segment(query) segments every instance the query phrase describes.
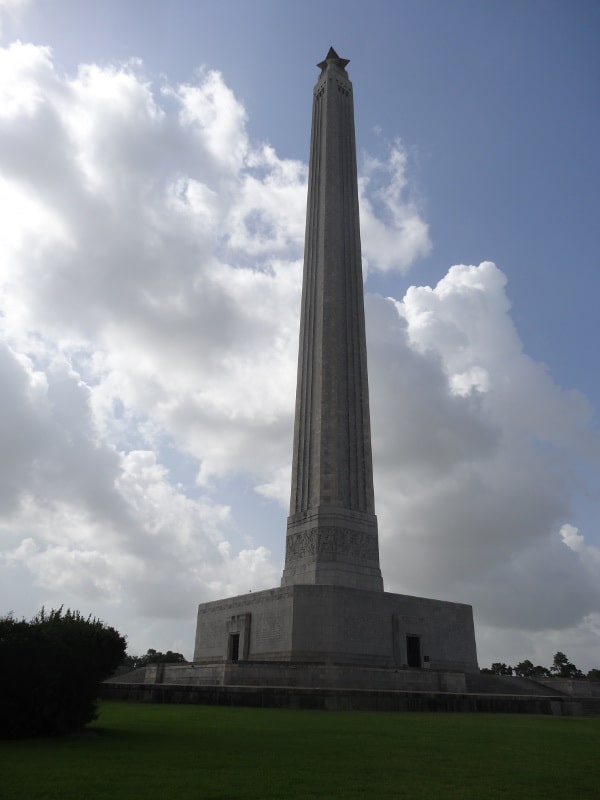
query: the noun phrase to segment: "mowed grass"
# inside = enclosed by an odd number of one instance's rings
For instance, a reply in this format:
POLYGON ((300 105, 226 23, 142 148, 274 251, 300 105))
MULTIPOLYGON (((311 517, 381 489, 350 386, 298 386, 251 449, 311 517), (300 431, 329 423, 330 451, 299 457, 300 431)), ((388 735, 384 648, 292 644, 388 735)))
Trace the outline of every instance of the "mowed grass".
POLYGON ((192 800, 327 798, 403 798, 435 800, 550 798, 600 798, 600 718, 564 718, 519 715, 329 712, 116 703, 102 703, 98 720, 82 735, 44 740, 0 741, 0 799, 5 800, 192 800))

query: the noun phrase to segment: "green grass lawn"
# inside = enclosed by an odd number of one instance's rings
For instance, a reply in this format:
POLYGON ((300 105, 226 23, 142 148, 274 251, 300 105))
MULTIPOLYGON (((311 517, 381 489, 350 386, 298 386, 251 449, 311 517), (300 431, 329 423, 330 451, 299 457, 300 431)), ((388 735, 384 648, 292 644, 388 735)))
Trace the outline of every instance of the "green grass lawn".
POLYGON ((600 718, 563 718, 519 715, 329 712, 116 703, 102 703, 98 720, 82 735, 64 738, 0 742, 0 799, 9 800, 205 800, 244 798, 409 798, 435 800, 546 798, 600 799, 600 718))

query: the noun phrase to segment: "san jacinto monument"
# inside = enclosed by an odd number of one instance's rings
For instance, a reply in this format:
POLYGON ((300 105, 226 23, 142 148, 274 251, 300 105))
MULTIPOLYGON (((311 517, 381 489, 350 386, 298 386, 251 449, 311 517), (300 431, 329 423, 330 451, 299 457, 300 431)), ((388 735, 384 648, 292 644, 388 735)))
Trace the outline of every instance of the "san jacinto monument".
POLYGON ((323 685, 373 688, 415 685, 434 688, 452 685, 451 673, 478 671, 471 606, 385 592, 380 568, 377 521, 374 501, 353 104, 353 89, 346 70, 347 63, 331 48, 319 67, 321 71, 314 89, 290 510, 287 527, 285 567, 280 587, 199 605, 193 669, 185 682, 278 685, 323 685))

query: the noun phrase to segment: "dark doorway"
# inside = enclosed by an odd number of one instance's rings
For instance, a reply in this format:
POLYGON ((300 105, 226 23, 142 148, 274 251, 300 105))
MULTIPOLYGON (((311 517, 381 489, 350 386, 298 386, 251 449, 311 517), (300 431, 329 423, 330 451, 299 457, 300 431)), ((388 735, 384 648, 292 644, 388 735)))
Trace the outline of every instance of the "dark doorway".
POLYGON ((234 633, 229 635, 228 660, 236 663, 239 659, 239 651, 240 633, 234 633))
POLYGON ((421 667, 421 659, 420 636, 409 635, 406 637, 407 661, 409 667, 421 667))

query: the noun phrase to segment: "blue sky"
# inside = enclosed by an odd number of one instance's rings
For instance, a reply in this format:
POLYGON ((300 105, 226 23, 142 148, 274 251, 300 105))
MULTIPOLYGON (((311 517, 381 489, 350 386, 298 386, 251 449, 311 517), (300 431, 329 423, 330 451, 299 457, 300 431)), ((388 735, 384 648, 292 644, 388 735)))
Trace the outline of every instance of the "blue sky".
POLYGON ((387 588, 474 603, 481 663, 530 659, 548 664, 558 648, 583 667, 597 666, 600 658, 600 536, 597 531, 600 388, 594 363, 599 283, 596 254, 600 62, 596 41, 600 12, 596 2, 303 2, 89 2, 0 2, 4 73, 0 171, 5 212, 0 288, 5 397, 4 462, 0 478, 0 609, 26 615, 61 601, 99 615, 128 633, 133 651, 172 648, 190 654, 195 602, 279 582, 283 552, 295 369, 299 280, 312 86, 329 45, 351 60, 361 184, 377 503, 387 588))

